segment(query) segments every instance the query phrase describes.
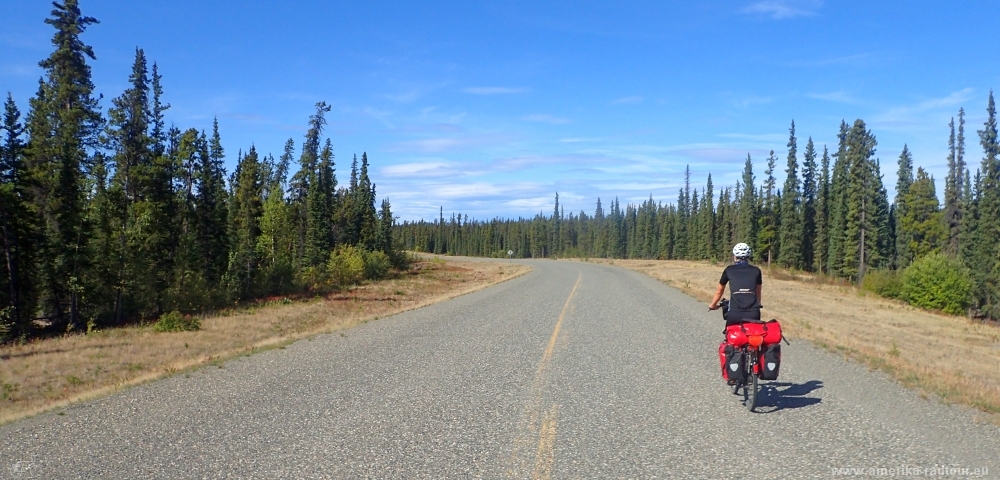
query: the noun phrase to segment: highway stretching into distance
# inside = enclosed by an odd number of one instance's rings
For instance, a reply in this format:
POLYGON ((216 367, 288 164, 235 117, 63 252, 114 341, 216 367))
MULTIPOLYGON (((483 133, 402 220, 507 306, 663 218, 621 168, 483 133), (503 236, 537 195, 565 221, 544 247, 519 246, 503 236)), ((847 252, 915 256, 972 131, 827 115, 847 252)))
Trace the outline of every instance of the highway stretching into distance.
POLYGON ((749 412, 720 379, 717 351, 723 323, 719 313, 642 273, 576 261, 524 261, 534 269, 527 275, 456 299, 289 345, 144 385, 0 428, 0 478, 829 478, 835 468, 882 468, 952 466, 989 469, 989 478, 1000 476, 1000 427, 980 420, 974 410, 925 400, 881 374, 793 338, 783 349, 781 377, 765 387, 758 414, 749 412))

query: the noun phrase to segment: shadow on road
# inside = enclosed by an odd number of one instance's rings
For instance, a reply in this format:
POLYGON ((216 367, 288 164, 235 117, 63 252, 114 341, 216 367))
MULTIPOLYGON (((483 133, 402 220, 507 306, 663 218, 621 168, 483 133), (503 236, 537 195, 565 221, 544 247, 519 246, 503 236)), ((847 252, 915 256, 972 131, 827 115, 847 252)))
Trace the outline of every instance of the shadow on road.
POLYGON ((820 398, 805 396, 816 390, 823 387, 823 382, 816 379, 800 384, 785 382, 771 382, 761 384, 759 403, 757 411, 761 413, 771 413, 785 409, 801 408, 815 405, 821 402, 820 398))

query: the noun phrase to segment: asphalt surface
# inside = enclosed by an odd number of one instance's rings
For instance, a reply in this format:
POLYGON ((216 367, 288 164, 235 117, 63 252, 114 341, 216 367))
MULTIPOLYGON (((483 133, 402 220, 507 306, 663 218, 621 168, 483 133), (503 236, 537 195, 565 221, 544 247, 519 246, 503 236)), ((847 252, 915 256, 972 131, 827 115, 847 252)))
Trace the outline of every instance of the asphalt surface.
POLYGON ((760 414, 749 412, 721 381, 716 353, 723 325, 719 314, 673 289, 643 275, 617 268, 577 262, 531 261, 532 273, 474 294, 316 338, 142 386, 0 428, 0 478, 825 478, 835 476, 835 468, 891 468, 912 475, 927 467, 987 468, 990 479, 1000 476, 1000 427, 978 421, 976 411, 922 399, 884 376, 800 341, 784 346, 780 380, 766 385, 760 414))

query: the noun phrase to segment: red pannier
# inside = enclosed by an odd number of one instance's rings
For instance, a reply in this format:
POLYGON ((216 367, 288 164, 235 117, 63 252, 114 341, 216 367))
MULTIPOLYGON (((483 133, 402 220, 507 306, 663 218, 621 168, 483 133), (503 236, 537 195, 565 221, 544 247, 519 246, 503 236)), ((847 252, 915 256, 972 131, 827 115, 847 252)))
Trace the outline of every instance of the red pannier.
POLYGON ((739 347, 746 345, 748 341, 747 337, 740 325, 731 325, 726 327, 726 343, 739 347))
POLYGON ((731 325, 726 327, 726 343, 739 347, 748 344, 748 336, 763 336, 763 345, 780 343, 782 338, 782 333, 780 323, 776 320, 771 320, 764 323, 755 323, 749 322, 738 325, 731 325))
POLYGON ((767 328, 763 341, 764 345, 773 344, 780 344, 782 337, 782 333, 780 323, 775 319, 773 319, 764 323, 767 328))
POLYGON ((744 363, 745 359, 741 348, 722 342, 719 348, 719 356, 723 379, 727 381, 731 379, 736 380, 743 380, 745 375, 744 368, 744 363))

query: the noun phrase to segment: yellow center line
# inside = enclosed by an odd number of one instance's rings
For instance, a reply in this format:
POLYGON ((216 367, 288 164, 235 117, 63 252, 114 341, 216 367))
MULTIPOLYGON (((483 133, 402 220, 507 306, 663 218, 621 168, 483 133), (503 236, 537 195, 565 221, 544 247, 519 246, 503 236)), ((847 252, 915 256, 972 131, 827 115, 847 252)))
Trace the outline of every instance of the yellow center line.
POLYGON ((543 412, 544 382, 545 378, 544 373, 553 355, 563 321, 571 310, 571 302, 582 279, 581 271, 562 309, 538 367, 530 388, 523 421, 515 438, 510 467, 507 472, 511 478, 526 478, 530 473, 530 478, 539 479, 551 479, 554 456, 558 405, 554 403, 547 412, 543 412), (535 459, 533 470, 530 462, 531 452, 536 438, 535 459))
POLYGON ((541 374, 551 358, 563 321, 569 309, 571 301, 575 293, 582 278, 582 273, 581 271, 568 297, 560 314, 551 337, 538 368, 537 374, 541 374))
POLYGON ((533 479, 546 480, 551 478, 554 459, 554 445, 555 441, 558 406, 554 404, 544 418, 540 429, 539 438, 539 443, 536 455, 536 462, 532 477, 533 479))

